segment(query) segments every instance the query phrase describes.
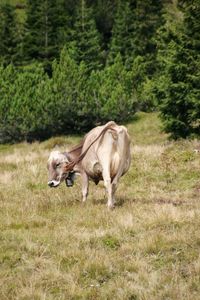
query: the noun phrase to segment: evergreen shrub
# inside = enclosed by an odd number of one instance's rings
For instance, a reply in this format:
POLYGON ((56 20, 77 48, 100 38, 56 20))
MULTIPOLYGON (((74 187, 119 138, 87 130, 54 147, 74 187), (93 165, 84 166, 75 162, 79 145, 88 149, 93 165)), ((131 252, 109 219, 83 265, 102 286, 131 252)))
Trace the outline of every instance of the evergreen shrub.
POLYGON ((17 68, 12 65, 0 68, 0 142, 13 142, 25 140, 30 141, 44 139, 55 135, 86 131, 97 125, 105 122, 111 120, 118 122, 124 122, 133 116, 137 106, 134 95, 133 82, 133 77, 131 71, 127 71, 124 66, 120 54, 116 59, 113 65, 109 66, 102 70, 97 70, 90 73, 84 61, 79 64, 73 59, 73 50, 62 49, 59 62, 54 61, 52 68, 52 77, 50 78, 45 73, 42 66, 34 64, 30 66, 21 68, 17 68))

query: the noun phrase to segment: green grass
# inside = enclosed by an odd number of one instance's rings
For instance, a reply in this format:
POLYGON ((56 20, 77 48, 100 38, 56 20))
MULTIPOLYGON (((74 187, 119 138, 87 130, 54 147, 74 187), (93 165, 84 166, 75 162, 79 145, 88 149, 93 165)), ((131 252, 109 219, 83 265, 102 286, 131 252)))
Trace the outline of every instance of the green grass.
POLYGON ((167 139, 168 135, 163 133, 162 130, 162 126, 158 117, 158 113, 155 113, 147 114, 142 112, 135 115, 135 121, 133 121, 133 123, 127 124, 126 124, 130 134, 132 136, 133 142, 133 143, 141 145, 161 144, 167 141, 167 139))
POLYGON ((55 146, 62 150, 72 147, 73 144, 78 143, 81 137, 56 137, 42 143, 7 145, 0 147, 0 299, 104 299, 150 300, 171 299, 199 299, 200 289, 200 154, 193 151, 199 147, 199 141, 183 141, 173 142, 167 140, 167 135, 160 131, 161 126, 157 114, 140 113, 132 123, 127 124, 132 139, 132 164, 128 173, 121 179, 117 192, 117 205, 114 211, 108 211, 102 182, 97 187, 90 182, 90 193, 86 205, 81 204, 80 179, 73 188, 67 189, 64 184, 58 188, 52 190, 47 187, 47 176, 46 163, 51 148, 55 146))

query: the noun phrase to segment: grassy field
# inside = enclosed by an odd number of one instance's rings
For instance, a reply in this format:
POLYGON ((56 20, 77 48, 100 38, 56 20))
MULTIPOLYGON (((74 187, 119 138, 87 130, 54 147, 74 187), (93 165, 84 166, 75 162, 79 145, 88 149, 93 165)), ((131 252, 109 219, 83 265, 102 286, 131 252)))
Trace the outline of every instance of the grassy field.
POLYGON ((193 151, 200 146, 200 141, 187 141, 169 142, 165 134, 160 133, 160 123, 156 114, 143 114, 138 115, 132 123, 127 124, 132 140, 132 165, 130 171, 121 179, 117 193, 117 205, 114 211, 107 211, 103 183, 97 187, 91 182, 90 187, 90 194, 86 205, 82 205, 80 188, 81 184, 79 179, 73 189, 67 189, 64 185, 52 190, 47 187, 47 176, 46 163, 50 151, 55 144, 62 150, 78 142, 81 137, 67 137, 53 138, 42 143, 8 145, 0 147, 0 299, 97 299, 157 300, 200 299, 200 153, 193 151))

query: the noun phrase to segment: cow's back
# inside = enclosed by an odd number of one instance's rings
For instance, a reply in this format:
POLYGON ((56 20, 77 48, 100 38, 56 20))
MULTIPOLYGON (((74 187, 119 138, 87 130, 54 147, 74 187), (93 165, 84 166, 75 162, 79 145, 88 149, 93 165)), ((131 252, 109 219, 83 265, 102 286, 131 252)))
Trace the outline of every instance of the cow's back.
POLYGON ((86 135, 83 147, 82 152, 84 152, 90 144, 94 141, 104 128, 109 126, 109 128, 91 147, 88 151, 82 162, 82 166, 88 175, 96 181, 101 180, 102 178, 102 173, 105 168, 109 168, 109 170, 112 180, 117 176, 121 176, 129 169, 131 159, 130 154, 130 139, 127 130, 124 126, 118 126, 115 122, 111 121, 103 126, 99 126, 93 129, 86 135))

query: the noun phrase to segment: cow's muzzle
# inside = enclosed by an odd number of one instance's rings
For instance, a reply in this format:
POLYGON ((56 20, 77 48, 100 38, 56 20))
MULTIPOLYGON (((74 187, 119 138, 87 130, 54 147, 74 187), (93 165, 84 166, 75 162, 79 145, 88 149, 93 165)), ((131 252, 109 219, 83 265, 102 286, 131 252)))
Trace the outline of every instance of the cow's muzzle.
POLYGON ((49 181, 48 184, 49 187, 55 187, 59 186, 60 182, 61 181, 51 180, 53 181, 49 181))

